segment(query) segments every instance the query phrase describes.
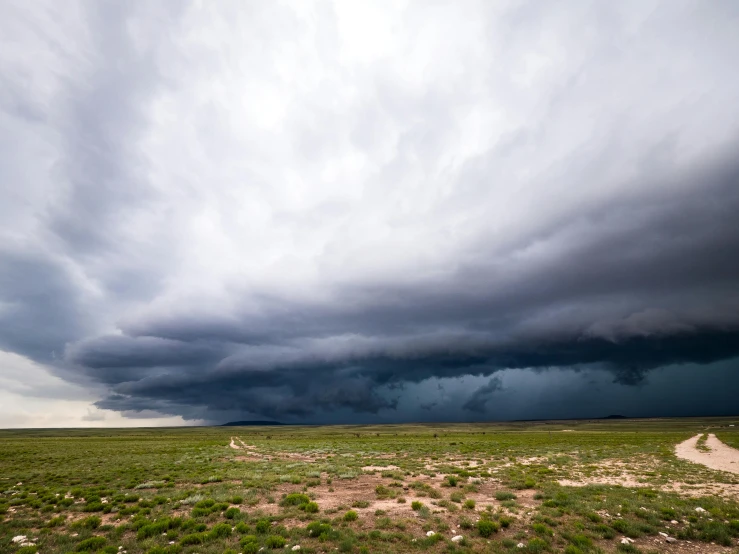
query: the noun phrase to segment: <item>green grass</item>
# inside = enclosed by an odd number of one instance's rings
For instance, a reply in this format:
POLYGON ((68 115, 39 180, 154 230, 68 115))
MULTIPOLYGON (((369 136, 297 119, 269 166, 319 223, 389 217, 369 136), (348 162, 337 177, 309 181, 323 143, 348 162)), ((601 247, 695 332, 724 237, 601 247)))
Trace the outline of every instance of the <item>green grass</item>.
POLYGON ((250 428, 206 428, 0 431, 0 552, 59 554, 78 551, 115 554, 120 548, 130 554, 213 554, 282 551, 300 544, 302 553, 337 552, 407 553, 416 552, 614 552, 621 548, 619 537, 626 535, 644 541, 663 532, 694 544, 736 545, 739 537, 739 508, 736 501, 715 495, 695 496, 706 484, 739 483, 739 479, 676 459, 673 445, 696 434, 713 432, 728 445, 739 446, 739 433, 730 418, 609 421, 532 422, 528 423, 250 428), (557 481, 616 478, 621 466, 634 470, 640 488, 599 485, 579 487, 560 486, 557 481), (234 434, 254 449, 249 452, 227 447, 234 434), (27 535, 37 546, 19 547, 10 541, 16 535, 27 535), (683 484, 691 495, 667 490, 675 481, 683 484), (453 528, 465 537, 462 543, 450 543, 453 528), (387 469, 364 470, 369 466, 387 469))

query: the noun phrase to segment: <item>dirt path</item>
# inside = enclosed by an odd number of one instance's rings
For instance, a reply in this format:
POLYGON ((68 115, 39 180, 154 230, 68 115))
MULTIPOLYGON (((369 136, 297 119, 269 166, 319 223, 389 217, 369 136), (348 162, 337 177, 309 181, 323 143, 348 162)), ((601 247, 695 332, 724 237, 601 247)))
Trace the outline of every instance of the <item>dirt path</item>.
POLYGON ((240 449, 240 448, 234 441, 234 437, 231 437, 231 441, 229 445, 232 449, 240 449))
POLYGON ((703 452, 697 449, 697 442, 703 434, 699 434, 677 445, 675 449, 677 457, 696 463, 701 464, 712 469, 724 471, 739 474, 739 451, 724 444, 713 434, 709 434, 705 445, 711 450, 708 452, 703 452))

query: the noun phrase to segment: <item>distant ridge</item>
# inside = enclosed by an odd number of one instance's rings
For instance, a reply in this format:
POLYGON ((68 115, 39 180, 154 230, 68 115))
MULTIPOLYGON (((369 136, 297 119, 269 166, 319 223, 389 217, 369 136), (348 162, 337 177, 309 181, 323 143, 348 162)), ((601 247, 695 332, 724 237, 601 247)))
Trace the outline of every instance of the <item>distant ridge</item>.
MULTIPOLYGON (((573 421, 589 421, 623 419, 654 419, 654 417, 645 417, 636 416, 638 417, 619 415, 607 415, 609 416, 591 417, 563 418, 549 419, 533 419, 507 420, 511 423, 532 422, 550 422, 573 421)), ((669 415, 664 417, 670 417, 669 415)))
POLYGON ((275 421, 263 420, 249 420, 245 421, 238 421, 230 422, 220 425, 223 426, 275 426, 284 425, 283 423, 275 421))

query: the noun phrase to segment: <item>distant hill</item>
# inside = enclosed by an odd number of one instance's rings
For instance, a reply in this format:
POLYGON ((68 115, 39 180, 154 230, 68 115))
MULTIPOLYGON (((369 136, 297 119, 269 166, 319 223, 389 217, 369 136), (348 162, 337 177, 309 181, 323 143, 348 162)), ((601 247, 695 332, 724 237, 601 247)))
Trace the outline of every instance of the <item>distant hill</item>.
POLYGON ((621 415, 610 415, 600 418, 601 419, 629 419, 625 416, 621 415))
POLYGON ((284 425, 283 423, 275 421, 261 420, 250 420, 246 421, 240 421, 230 422, 220 425, 223 426, 277 426, 284 425))

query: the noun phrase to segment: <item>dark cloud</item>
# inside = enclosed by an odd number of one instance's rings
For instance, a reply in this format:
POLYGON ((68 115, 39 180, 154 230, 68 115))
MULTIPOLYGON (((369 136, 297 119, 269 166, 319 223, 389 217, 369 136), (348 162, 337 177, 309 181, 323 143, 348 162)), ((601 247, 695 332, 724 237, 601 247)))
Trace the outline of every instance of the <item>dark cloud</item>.
MULTIPOLYGON (((155 412, 209 420, 251 415, 292 421, 385 418, 398 414, 481 416, 495 410, 506 371, 522 369, 544 382, 573 371, 610 390, 647 388, 651 375, 673 367, 729 367, 739 355, 739 168, 738 78, 733 68, 739 43, 724 6, 661 3, 654 14, 635 4, 572 9, 564 19, 551 10, 451 8, 355 13, 343 6, 208 8, 201 11, 178 2, 153 6, 85 1, 66 11, 51 3, 35 8, 6 8, 0 31, 12 39, 18 60, 0 61, 0 122, 0 193, 0 348, 49 364, 61 377, 108 391, 96 405, 128 414, 155 412), (381 34, 396 24, 406 30, 395 37, 381 34)), ((517 391, 522 406, 534 393, 517 391)))
POLYGON ((484 413, 487 405, 490 400, 493 393, 503 389, 502 380, 498 377, 493 377, 487 383, 476 390, 463 405, 463 409, 474 412, 480 413, 484 413))

